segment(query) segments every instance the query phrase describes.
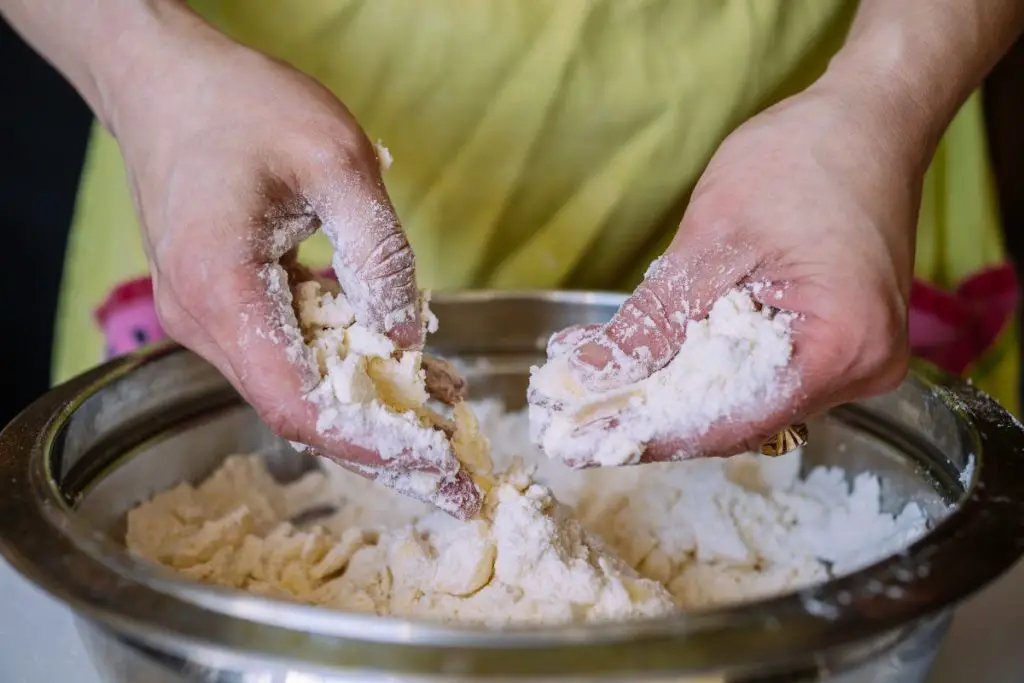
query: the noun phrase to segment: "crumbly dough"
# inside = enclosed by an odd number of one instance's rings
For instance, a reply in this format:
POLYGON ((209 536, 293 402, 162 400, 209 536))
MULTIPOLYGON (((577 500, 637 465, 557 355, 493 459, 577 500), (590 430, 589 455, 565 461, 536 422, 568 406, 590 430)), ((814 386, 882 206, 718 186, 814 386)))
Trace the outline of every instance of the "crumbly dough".
MULTIPOLYGON (((531 445, 526 413, 506 414, 493 401, 472 406, 461 400, 462 381, 451 367, 418 351, 400 351, 388 337, 359 324, 345 294, 313 280, 298 286, 294 298, 301 338, 314 356, 322 378, 309 397, 319 409, 319 429, 378 452, 385 463, 366 480, 323 459, 321 469, 289 484, 274 481, 258 455, 233 455, 201 485, 181 484, 128 512, 126 544, 136 554, 200 581, 355 612, 485 624, 551 624, 635 619, 770 595, 826 579, 831 571, 845 571, 899 548, 925 530, 925 518, 918 506, 910 505, 896 518, 881 511, 878 479, 863 475, 849 488, 841 471, 818 469, 804 480, 798 478, 799 454, 772 460, 751 456, 576 473, 540 455, 531 445), (427 500, 459 476, 475 494, 453 502, 449 514, 396 492, 427 500), (436 467, 436 473, 412 472, 404 464, 413 457, 436 467)), ((775 322, 752 311, 748 299, 732 298, 712 321, 732 320, 726 331, 760 329, 762 338, 773 338, 775 322)), ((702 355, 721 353, 718 375, 726 375, 725 361, 751 346, 742 332, 735 342, 702 355)), ((760 357, 789 358, 787 339, 760 357)), ((424 301, 423 318, 430 332, 437 326, 424 301)), ((630 456, 632 440, 608 453, 630 456)))
MULTIPOLYGON (((748 289, 734 289, 717 300, 705 319, 685 321, 686 338, 671 362, 645 379, 601 391, 585 388, 577 379, 570 362, 571 351, 581 342, 601 343, 599 335, 588 340, 585 333, 548 346, 548 362, 532 370, 529 391, 532 437, 547 455, 574 466, 593 465, 614 466, 639 463, 649 441, 669 437, 691 443, 722 419, 741 420, 766 413, 768 408, 781 402, 796 388, 793 378, 783 372, 792 354, 791 324, 793 316, 758 305, 748 289)), ((615 361, 603 370, 613 375, 629 362, 617 347, 608 347, 615 361)), ((682 450, 675 457, 682 459, 699 454, 682 450)))
POLYGON ((418 503, 342 470, 311 474, 288 486, 277 485, 268 475, 259 456, 231 456, 211 478, 196 488, 183 484, 128 513, 127 546, 137 554, 199 580, 224 586, 362 613, 426 617, 491 625, 610 620, 667 614, 675 608, 670 595, 660 583, 640 577, 555 501, 548 490, 519 473, 507 477, 488 494, 485 518, 462 523, 441 511, 423 509, 418 503), (338 513, 305 529, 288 523, 306 509, 337 504, 338 513))
POLYGON ((573 471, 540 455, 530 444, 525 413, 506 414, 494 401, 472 405, 490 445, 495 471, 503 472, 488 494, 480 517, 467 523, 329 464, 291 484, 278 484, 267 473, 259 456, 235 455, 198 487, 183 483, 129 512, 126 545, 141 556, 205 582, 353 612, 417 617, 500 626, 513 623, 550 624, 632 619, 761 598, 805 586, 857 568, 905 546, 924 532, 927 519, 914 503, 895 516, 881 511, 879 479, 864 473, 848 483, 841 470, 817 468, 801 479, 799 451, 773 460, 754 455, 606 470, 573 471), (328 506, 334 511, 325 517, 304 522, 305 512, 328 506))
MULTIPOLYGON (((297 318, 305 344, 313 350, 322 381, 307 397, 319 408, 318 430, 324 433, 333 432, 347 442, 377 452, 384 461, 399 465, 413 454, 419 462, 434 466, 433 475, 403 467, 382 467, 367 472, 406 494, 444 504, 432 495, 461 471, 468 473, 478 490, 477 500, 494 485, 486 440, 480 435, 472 412, 462 405, 460 378, 450 366, 421 352, 399 349, 389 337, 357 322, 355 312, 340 288, 326 289, 324 283, 314 280, 298 284, 294 290, 297 318), (456 406, 449 416, 442 415, 430 405, 432 398, 440 398, 456 406)), ((438 324, 423 297, 422 316, 427 333, 435 331, 438 324)), ((460 514, 466 510, 454 508, 447 511, 460 514)), ((468 512, 477 512, 478 504, 468 512)))

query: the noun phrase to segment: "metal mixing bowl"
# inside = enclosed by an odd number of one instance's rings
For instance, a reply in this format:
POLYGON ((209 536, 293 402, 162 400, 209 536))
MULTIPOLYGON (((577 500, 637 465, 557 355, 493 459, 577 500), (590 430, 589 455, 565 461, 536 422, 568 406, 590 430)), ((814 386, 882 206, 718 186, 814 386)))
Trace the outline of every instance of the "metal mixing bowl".
MULTIPOLYGON (((852 474, 869 469, 882 475, 885 506, 894 511, 913 499, 934 519, 934 529, 904 552, 837 580, 765 601, 652 621, 588 626, 519 628, 501 631, 341 613, 192 584, 130 555, 123 546, 124 513, 138 502, 181 481, 201 481, 232 451, 262 451, 275 475, 286 480, 319 465, 271 436, 216 371, 187 351, 166 346, 109 363, 49 392, 0 433, 0 550, 29 579, 72 608, 92 658, 108 680, 129 682, 308 683, 384 680, 565 680, 794 682, 799 681, 923 681, 958 601, 1004 572, 1024 551, 1024 428, 996 404, 966 384, 921 367, 890 395, 837 409, 812 422, 806 463, 840 465, 852 474)), ((477 294, 440 297, 434 305, 442 327, 431 343, 437 353, 463 360, 476 396, 501 396, 512 408, 522 404, 529 366, 541 359, 547 334, 569 324, 606 321, 622 298, 595 294, 477 294)))

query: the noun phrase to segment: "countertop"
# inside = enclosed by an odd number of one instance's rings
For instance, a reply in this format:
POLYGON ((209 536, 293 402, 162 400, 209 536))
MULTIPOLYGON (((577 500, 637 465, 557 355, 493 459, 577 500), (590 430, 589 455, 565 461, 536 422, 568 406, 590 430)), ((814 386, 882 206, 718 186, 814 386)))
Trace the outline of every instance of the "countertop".
MULTIPOLYGON (((80 643, 68 610, 31 586, 0 559, 0 683, 101 683, 80 643)), ((1024 564, 1020 564, 1000 580, 967 602, 960 610, 928 683, 1021 683, 1024 679, 1024 564)))

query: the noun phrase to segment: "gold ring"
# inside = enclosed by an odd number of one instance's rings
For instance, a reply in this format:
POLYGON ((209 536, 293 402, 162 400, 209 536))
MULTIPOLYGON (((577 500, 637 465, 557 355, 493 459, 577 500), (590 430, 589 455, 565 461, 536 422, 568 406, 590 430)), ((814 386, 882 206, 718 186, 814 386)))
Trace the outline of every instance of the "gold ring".
POLYGON ((797 423, 786 428, 781 431, 762 444, 761 449, 761 453, 766 456, 773 457, 780 456, 790 452, 807 444, 808 440, 808 429, 805 423, 797 423))

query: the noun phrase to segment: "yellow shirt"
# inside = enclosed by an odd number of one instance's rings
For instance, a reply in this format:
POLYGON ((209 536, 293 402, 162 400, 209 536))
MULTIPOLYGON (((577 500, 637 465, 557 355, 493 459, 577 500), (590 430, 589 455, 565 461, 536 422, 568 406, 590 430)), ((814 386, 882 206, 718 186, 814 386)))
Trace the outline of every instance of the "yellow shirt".
MULTIPOLYGON (((194 1, 192 6, 235 39, 289 62, 329 86, 356 116, 372 139, 381 139, 395 156, 385 181, 417 256, 419 284, 432 288, 631 288, 671 238, 693 185, 720 141, 750 115, 812 83, 841 44, 857 3, 841 0, 340 0, 194 1)), ((59 318, 55 375, 59 381, 98 362, 103 343, 90 314, 114 283, 147 271, 117 144, 98 128, 93 135, 68 251, 59 318)), ((958 119, 928 177, 917 274, 943 285, 1003 257, 977 100, 958 119)), ((1016 402, 1016 355, 1005 352, 998 385, 988 386, 1012 407, 1016 402)), ((317 236, 302 247, 303 258, 316 267, 329 264, 328 245, 317 236)))

